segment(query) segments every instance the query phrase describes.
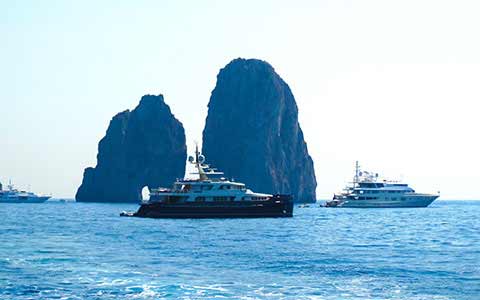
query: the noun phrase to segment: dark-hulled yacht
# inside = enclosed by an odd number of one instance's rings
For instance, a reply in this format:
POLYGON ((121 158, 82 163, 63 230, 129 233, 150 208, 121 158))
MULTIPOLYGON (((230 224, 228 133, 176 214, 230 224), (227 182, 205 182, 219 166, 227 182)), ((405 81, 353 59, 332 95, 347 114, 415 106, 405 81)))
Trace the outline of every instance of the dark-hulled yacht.
POLYGON ((254 218, 277 217, 293 217, 293 200, 291 195, 273 195, 253 192, 246 188, 245 184, 219 177, 222 173, 204 163, 205 157, 200 154, 197 146, 194 157, 190 156, 188 160, 198 171, 198 179, 189 179, 177 180, 171 189, 161 188, 150 190, 150 199, 142 204, 136 213, 122 212, 120 216, 129 216, 155 218, 254 218))

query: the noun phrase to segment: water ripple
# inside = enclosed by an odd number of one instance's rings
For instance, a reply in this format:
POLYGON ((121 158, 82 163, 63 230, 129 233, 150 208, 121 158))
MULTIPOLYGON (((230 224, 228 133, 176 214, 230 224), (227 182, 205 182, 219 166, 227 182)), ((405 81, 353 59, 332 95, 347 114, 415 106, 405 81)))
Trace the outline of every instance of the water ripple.
POLYGON ((296 209, 295 217, 290 219, 161 220, 118 218, 119 211, 136 209, 135 205, 65 203, 47 203, 39 205, 0 205, 0 299, 211 299, 401 299, 476 300, 480 294, 480 221, 480 202, 454 201, 439 201, 427 209, 326 209, 315 207, 296 209))

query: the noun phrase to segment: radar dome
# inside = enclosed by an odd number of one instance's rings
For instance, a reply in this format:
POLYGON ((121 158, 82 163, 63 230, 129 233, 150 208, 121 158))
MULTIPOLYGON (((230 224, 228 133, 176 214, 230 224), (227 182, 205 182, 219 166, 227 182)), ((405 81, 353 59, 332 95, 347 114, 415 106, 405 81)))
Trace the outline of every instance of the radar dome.
POLYGON ((203 155, 199 155, 198 157, 199 163, 203 163, 205 160, 205 156, 203 155))

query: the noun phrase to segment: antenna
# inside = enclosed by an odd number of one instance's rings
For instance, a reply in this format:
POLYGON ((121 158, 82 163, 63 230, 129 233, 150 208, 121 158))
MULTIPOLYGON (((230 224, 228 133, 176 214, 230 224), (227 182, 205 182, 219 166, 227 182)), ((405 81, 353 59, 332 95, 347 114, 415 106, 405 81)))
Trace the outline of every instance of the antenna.
POLYGON ((355 170, 354 183, 353 181, 354 185, 354 189, 355 188, 357 183, 358 183, 358 179, 360 170, 359 162, 357 161, 356 160, 355 166, 355 170))
POLYGON ((196 167, 198 171, 200 181, 208 180, 208 178, 203 169, 202 164, 205 160, 205 156, 201 155, 198 149, 198 144, 196 141, 195 156, 195 161, 191 163, 195 164, 196 167))
POLYGON ((195 142, 196 147, 195 150, 195 162, 198 163, 199 154, 198 145, 198 144, 199 143, 195 142))

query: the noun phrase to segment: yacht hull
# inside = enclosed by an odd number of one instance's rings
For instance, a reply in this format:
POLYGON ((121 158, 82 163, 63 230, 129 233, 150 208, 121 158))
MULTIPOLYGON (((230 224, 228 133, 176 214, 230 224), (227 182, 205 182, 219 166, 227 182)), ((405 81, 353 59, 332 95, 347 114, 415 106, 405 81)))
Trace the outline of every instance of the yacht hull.
POLYGON ((8 197, 0 198, 0 203, 43 203, 47 201, 50 197, 48 196, 41 196, 37 197, 8 197))
POLYGON ((374 200, 349 200, 341 201, 337 203, 328 205, 333 202, 327 202, 327 207, 355 208, 410 208, 427 207, 434 201, 439 197, 436 195, 429 195, 431 196, 410 197, 405 200, 376 199, 374 200))
POLYGON ((157 202, 142 204, 136 213, 126 213, 120 215, 124 216, 128 216, 150 218, 259 218, 282 217, 293 217, 293 202, 290 195, 273 195, 270 199, 262 201, 242 201, 220 202, 201 202, 167 203, 157 202))

